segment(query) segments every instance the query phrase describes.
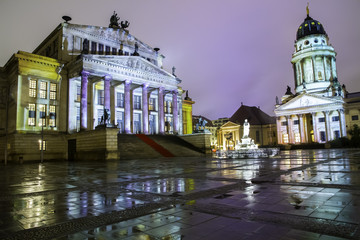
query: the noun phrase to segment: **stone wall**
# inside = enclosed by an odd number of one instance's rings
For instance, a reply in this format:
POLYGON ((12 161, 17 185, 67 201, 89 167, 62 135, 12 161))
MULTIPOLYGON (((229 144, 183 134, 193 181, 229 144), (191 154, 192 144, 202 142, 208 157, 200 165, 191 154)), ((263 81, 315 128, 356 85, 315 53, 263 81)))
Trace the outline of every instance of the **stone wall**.
POLYGON ((206 155, 210 155, 211 153, 211 133, 194 133, 196 134, 191 134, 179 136, 179 137, 193 145, 198 148, 204 151, 206 155))
POLYGON ((119 159, 118 146, 117 136, 118 132, 118 128, 105 128, 101 129, 96 129, 91 131, 87 131, 76 133, 69 135, 67 140, 76 140, 76 150, 75 159, 68 159, 71 160, 98 160, 119 159))

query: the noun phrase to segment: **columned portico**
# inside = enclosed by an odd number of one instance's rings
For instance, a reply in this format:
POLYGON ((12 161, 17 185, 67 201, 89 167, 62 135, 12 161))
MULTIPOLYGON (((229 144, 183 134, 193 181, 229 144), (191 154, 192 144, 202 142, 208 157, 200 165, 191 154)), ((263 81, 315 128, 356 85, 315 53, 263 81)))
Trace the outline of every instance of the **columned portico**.
POLYGON ((87 108, 87 100, 88 82, 88 76, 91 74, 88 72, 83 70, 81 73, 81 95, 80 114, 80 121, 81 125, 80 126, 81 130, 83 130, 87 129, 87 113, 88 115, 87 108))

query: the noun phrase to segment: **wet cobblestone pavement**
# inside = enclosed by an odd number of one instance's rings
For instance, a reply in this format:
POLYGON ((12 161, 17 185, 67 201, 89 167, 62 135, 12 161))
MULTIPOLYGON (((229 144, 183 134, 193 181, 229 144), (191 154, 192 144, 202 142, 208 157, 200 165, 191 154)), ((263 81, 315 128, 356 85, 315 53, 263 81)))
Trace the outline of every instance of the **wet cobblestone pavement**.
POLYGON ((179 239, 334 239, 360 239, 360 150, 297 150, 295 151, 282 151, 279 157, 265 159, 218 159, 178 158, 151 160, 137 160, 98 162, 51 162, 1 166, 0 171, 0 239, 179 239))

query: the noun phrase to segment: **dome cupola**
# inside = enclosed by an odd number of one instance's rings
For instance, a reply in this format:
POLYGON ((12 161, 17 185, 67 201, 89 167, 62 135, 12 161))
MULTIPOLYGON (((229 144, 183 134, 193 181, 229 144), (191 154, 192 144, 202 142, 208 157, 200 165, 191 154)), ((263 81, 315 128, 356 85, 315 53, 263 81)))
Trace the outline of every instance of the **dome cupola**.
POLYGON ((296 40, 298 40, 302 38, 310 35, 319 34, 326 35, 326 33, 323 26, 319 21, 315 20, 309 16, 309 9, 307 6, 307 16, 304 20, 304 21, 299 27, 297 31, 296 40))

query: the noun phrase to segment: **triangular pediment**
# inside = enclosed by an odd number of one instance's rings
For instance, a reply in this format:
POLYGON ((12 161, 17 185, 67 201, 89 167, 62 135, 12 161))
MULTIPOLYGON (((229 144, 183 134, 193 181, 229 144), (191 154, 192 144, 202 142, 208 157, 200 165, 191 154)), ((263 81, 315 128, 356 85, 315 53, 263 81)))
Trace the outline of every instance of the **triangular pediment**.
POLYGON ((175 76, 158 67, 146 60, 140 57, 132 56, 125 56, 93 55, 89 55, 85 57, 88 58, 95 62, 97 61, 116 66, 120 67, 137 71, 146 72, 144 73, 166 76, 164 77, 169 77, 175 79, 175 76))
POLYGON ((336 104, 340 104, 344 103, 342 99, 337 97, 325 97, 308 94, 305 93, 295 97, 286 103, 277 108, 276 111, 280 111, 298 109, 316 107, 326 106, 336 104))
POLYGON ((220 127, 223 128, 229 128, 234 127, 238 127, 241 125, 232 122, 230 121, 227 122, 220 127))

